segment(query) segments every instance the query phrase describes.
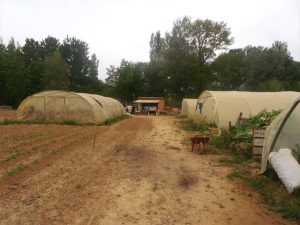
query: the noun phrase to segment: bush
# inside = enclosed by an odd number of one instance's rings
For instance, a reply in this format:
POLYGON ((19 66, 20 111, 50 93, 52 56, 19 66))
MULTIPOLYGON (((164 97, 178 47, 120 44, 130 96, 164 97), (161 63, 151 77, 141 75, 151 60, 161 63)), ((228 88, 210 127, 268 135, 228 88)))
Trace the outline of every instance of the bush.
POLYGON ((222 130, 221 135, 211 140, 211 144, 218 148, 223 148, 234 151, 234 152, 238 152, 242 154, 247 157, 251 156, 252 143, 253 137, 253 128, 262 129, 266 129, 270 124, 276 117, 281 111, 276 111, 268 112, 264 110, 257 115, 250 118, 243 123, 239 123, 230 131, 226 130, 222 130))
POLYGON ((221 135, 218 137, 212 138, 212 141, 211 139, 210 144, 218 148, 229 148, 231 144, 233 139, 232 134, 230 131, 226 130, 222 130, 221 135))
POLYGON ((202 132, 210 130, 209 129, 209 128, 206 124, 202 123, 196 123, 191 119, 185 119, 181 120, 181 125, 183 129, 189 131, 202 133, 202 132))
POLYGON ((252 134, 253 128, 260 129, 266 129, 281 111, 277 111, 273 110, 272 112, 267 112, 266 110, 262 110, 258 115, 251 117, 246 121, 245 122, 236 124, 236 125, 232 131, 233 135, 233 139, 237 142, 241 142, 250 143, 252 142, 252 134))

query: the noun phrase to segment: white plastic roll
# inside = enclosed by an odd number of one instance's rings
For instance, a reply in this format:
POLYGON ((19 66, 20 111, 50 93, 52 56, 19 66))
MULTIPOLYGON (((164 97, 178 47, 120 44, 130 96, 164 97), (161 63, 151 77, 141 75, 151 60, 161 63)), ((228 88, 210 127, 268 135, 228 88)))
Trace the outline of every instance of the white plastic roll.
POLYGON ((300 187, 300 166, 296 159, 294 158, 290 149, 281 149, 277 152, 271 152, 269 156, 269 160, 272 166, 288 191, 290 193, 296 188, 300 187))

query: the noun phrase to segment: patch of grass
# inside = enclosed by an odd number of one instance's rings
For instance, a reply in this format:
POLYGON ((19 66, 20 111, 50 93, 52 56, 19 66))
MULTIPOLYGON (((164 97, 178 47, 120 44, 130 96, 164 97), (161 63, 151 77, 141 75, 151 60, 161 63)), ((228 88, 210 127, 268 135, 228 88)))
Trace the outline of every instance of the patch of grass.
POLYGON ((7 118, 4 118, 0 123, 0 125, 6 125, 15 124, 15 121, 7 118))
POLYGON ((9 156, 6 158, 0 161, 2 162, 6 162, 17 159, 18 157, 23 155, 23 153, 18 151, 16 153, 10 156, 9 156))
POLYGON ((6 118, 4 118, 1 124, 4 125, 8 125, 10 122, 10 120, 6 118))
POLYGON ((126 119, 130 118, 130 116, 126 114, 124 115, 123 115, 119 117, 111 119, 109 119, 105 121, 101 124, 99 125, 105 125, 110 126, 116 123, 126 119))
POLYGON ((66 120, 59 122, 60 121, 54 122, 52 122, 44 120, 34 120, 22 121, 7 119, 5 118, 1 123, 0 121, 0 125, 11 125, 20 124, 25 125, 42 124, 46 125, 51 124, 65 125, 80 126, 87 126, 94 125, 96 124, 90 123, 81 123, 75 120, 66 120))
POLYGON ((245 155, 230 151, 221 151, 227 155, 219 159, 219 162, 224 165, 226 166, 233 167, 238 167, 242 164, 251 162, 253 160, 245 155))
POLYGON ((32 165, 37 164, 39 161, 38 157, 37 159, 35 159, 32 161, 31 162, 32 165))
POLYGON ((201 132, 208 131, 208 127, 205 124, 201 123, 193 123, 195 122, 191 119, 182 119, 181 121, 180 119, 180 124, 183 129, 187 131, 196 132, 203 133, 201 132))
MULTIPOLYGON (((265 175, 253 174, 253 163, 260 163, 260 157, 250 158, 239 153, 231 151, 219 150, 226 155, 219 159, 219 162, 224 165, 233 168, 233 171, 227 175, 227 178, 232 181, 236 181, 238 179, 245 183, 253 190, 258 193, 261 197, 262 202, 270 207, 269 210, 280 213, 285 217, 293 220, 300 221, 300 188, 296 190, 291 194, 286 191, 282 183, 273 169, 269 169, 265 175)), ((259 164, 256 165, 259 167, 259 164)))
POLYGON ((235 167, 234 171, 227 176, 231 181, 235 181, 235 179, 239 179, 243 181, 250 187, 258 193, 260 194, 262 202, 270 207, 270 210, 281 213, 285 217, 289 219, 300 221, 300 189, 296 190, 291 194, 286 191, 282 184, 276 176, 274 176, 273 172, 269 172, 266 176, 264 175, 252 175, 251 170, 247 167, 247 163, 238 167, 235 167))
POLYGON ((230 144, 232 143, 233 137, 232 139, 232 134, 227 130, 222 130, 221 135, 219 137, 215 137, 210 140, 210 145, 214 146, 218 148, 224 149, 227 148, 227 149, 230 148, 230 144))
POLYGON ((16 165, 18 166, 14 168, 6 171, 6 175, 8 176, 12 176, 17 174, 23 171, 28 168, 28 166, 24 164, 20 163, 22 164, 16 165))
POLYGON ((299 221, 300 220, 300 216, 299 203, 297 207, 288 200, 284 200, 279 203, 282 207, 281 207, 277 210, 276 211, 283 214, 284 216, 284 217, 299 221))
POLYGON ((68 125, 77 126, 81 125, 78 121, 72 120, 65 120, 61 122, 58 124, 64 125, 68 125))
MULTIPOLYGON (((296 188, 292 193, 292 195, 300 199, 300 188, 296 188)), ((300 200, 299 203, 300 205, 300 200)))
POLYGON ((238 170, 240 171, 235 171, 227 175, 227 179, 228 177, 231 180, 235 180, 233 179, 238 178, 242 180, 246 180, 246 179, 250 174, 250 172, 246 170, 238 170))
POLYGON ((205 150, 206 154, 216 154, 220 151, 218 149, 213 146, 209 145, 208 144, 205 150))
POLYGON ((189 138, 185 138, 181 140, 181 144, 188 146, 191 146, 192 144, 190 139, 189 138))

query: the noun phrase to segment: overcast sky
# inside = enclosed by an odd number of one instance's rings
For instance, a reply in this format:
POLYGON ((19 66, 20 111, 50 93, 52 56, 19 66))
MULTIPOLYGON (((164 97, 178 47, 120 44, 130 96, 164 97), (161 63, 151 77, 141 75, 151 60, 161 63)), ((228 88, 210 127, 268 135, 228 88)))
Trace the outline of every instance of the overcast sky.
POLYGON ((12 37, 22 45, 27 37, 40 41, 49 35, 57 38, 61 41, 68 35, 78 38, 88 43, 91 54, 95 53, 100 61, 99 68, 99 78, 103 80, 106 78, 106 69, 111 65, 119 65, 122 59, 133 61, 149 61, 149 43, 151 33, 159 30, 163 33, 171 30, 174 20, 185 15, 195 19, 211 19, 215 21, 224 21, 231 28, 234 44, 229 48, 239 48, 248 45, 260 45, 268 47, 276 40, 287 42, 292 56, 295 60, 300 61, 300 0, 294 0, 208 0, 204 1, 200 0, 0 0, 0 34, 5 44, 12 37))

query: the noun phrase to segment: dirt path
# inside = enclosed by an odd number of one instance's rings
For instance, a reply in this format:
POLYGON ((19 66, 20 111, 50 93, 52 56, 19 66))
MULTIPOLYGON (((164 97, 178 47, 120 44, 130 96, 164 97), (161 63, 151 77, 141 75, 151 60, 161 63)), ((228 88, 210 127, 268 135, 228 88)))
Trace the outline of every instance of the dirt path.
POLYGON ((105 225, 132 224, 209 224, 294 224, 267 210, 254 195, 240 188, 226 178, 227 169, 219 165, 212 155, 199 155, 190 151, 180 143, 187 134, 175 125, 176 117, 135 117, 98 131, 96 144, 94 149, 92 139, 71 149, 63 151, 51 158, 42 161, 18 175, 9 178, 0 182, 0 224, 101 224, 105 225))

